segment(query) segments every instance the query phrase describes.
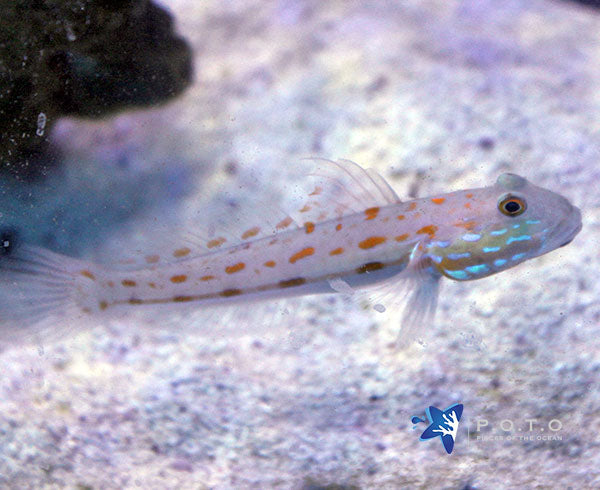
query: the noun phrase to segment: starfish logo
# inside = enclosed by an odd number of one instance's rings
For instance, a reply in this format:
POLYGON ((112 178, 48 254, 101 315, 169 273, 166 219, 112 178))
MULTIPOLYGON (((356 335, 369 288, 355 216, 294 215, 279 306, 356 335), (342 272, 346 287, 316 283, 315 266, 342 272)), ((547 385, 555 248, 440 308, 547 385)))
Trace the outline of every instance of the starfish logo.
MULTIPOLYGON (((459 422, 462 416, 463 408, 463 404, 455 404, 442 411, 436 407, 432 406, 426 409, 426 414, 429 421, 429 425, 420 436, 420 440, 423 441, 439 436, 445 449, 448 454, 452 452, 456 438, 459 422)), ((427 423, 426 421, 418 417, 414 416, 410 419, 414 425, 413 430, 419 422, 427 423)))

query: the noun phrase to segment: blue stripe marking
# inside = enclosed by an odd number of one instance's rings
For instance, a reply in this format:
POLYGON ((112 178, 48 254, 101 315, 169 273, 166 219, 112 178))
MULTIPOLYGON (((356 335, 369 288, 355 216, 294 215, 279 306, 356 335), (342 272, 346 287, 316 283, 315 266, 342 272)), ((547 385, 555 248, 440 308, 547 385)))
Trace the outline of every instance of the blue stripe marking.
POLYGON ((489 233, 494 236, 496 236, 504 234, 508 231, 507 230, 506 228, 502 228, 504 229, 494 230, 489 233))
POLYGON ((515 261, 518 260, 519 260, 527 255, 526 253, 520 253, 512 256, 511 260, 515 261))
POLYGON ((488 253, 495 252, 499 251, 501 248, 500 246, 495 246, 497 247, 483 247, 483 249, 482 249, 484 253, 488 253))
POLYGON ((478 241, 481 237, 481 235, 479 234, 474 234, 468 233, 464 235, 463 234, 462 239, 465 241, 469 242, 473 242, 478 241))
POLYGON ((458 280, 467 279, 469 278, 467 273, 463 270, 445 270, 446 274, 451 277, 458 280))
POLYGON ((479 274, 489 271, 489 267, 485 264, 478 264, 480 265, 469 266, 465 268, 468 272, 476 275, 479 274))
POLYGON ((531 238, 531 236, 527 235, 520 235, 520 236, 513 237, 515 236, 509 238, 506 242, 507 246, 508 245, 513 242, 520 241, 530 240, 531 238))
POLYGON ((516 229, 520 227, 520 224, 518 223, 516 224, 515 225, 514 223, 513 228, 516 229))
POLYGON ((497 267, 500 267, 507 263, 507 260, 505 259, 497 259, 494 261, 494 265, 497 267))
POLYGON ((450 241, 432 241, 430 245, 431 247, 435 247, 446 248, 450 245, 450 241))
POLYGON ((471 254, 470 252, 466 252, 462 253, 451 253, 447 255, 447 259, 448 258, 452 260, 459 260, 463 258, 468 258, 472 255, 471 254))
POLYGON ((526 224, 538 224, 542 222, 539 220, 528 220, 527 219, 526 224))

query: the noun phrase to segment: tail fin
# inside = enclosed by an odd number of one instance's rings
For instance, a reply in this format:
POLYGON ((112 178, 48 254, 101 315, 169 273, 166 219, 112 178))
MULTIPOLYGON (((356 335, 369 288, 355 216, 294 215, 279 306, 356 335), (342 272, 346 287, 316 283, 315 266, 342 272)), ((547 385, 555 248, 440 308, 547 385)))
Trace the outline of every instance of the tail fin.
POLYGON ((81 317, 86 316, 84 303, 87 293, 85 280, 76 272, 86 267, 81 261, 57 254, 42 248, 30 246, 19 246, 0 254, 0 346, 26 341, 40 342, 54 340, 79 325, 81 317))

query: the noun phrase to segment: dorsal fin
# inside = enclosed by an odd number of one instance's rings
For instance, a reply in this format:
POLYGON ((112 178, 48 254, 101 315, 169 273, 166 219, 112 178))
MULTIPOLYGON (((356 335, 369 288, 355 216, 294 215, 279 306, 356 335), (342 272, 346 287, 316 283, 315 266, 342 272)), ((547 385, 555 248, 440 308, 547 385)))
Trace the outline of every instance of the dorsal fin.
POLYGON ((299 196, 301 204, 296 211, 289 213, 299 222, 311 221, 318 222, 326 219, 337 218, 350 214, 363 211, 369 208, 379 207, 402 202, 398 196, 385 180, 374 169, 365 169, 356 163, 349 160, 340 160, 336 161, 320 158, 307 158, 302 161, 310 163, 312 168, 308 171, 307 176, 306 186, 300 188, 300 193, 305 188, 305 196, 299 196))
POLYGON ((384 179, 372 169, 364 169, 357 164, 348 160, 333 161, 319 158, 304 159, 294 171, 304 177, 289 180, 280 191, 284 203, 280 205, 268 201, 268 178, 258 177, 260 170, 243 169, 239 178, 244 179, 245 187, 225 179, 217 183, 211 201, 187 217, 174 219, 166 213, 148 218, 135 224, 135 243, 128 247, 128 253, 123 253, 123 243, 116 242, 109 253, 111 258, 102 261, 122 269, 134 269, 186 260, 251 240, 274 235, 282 231, 304 227, 306 223, 317 223, 321 221, 363 211, 369 208, 399 203, 400 199, 384 179), (264 195, 254 196, 262 191, 264 195))
MULTIPOLYGON (((347 174, 355 184, 361 188, 361 199, 371 199, 371 204, 375 206, 380 206, 402 202, 395 192, 378 172, 371 168, 364 168, 350 160, 342 159, 333 163, 347 174)), ((363 201, 357 204, 365 204, 363 201)))

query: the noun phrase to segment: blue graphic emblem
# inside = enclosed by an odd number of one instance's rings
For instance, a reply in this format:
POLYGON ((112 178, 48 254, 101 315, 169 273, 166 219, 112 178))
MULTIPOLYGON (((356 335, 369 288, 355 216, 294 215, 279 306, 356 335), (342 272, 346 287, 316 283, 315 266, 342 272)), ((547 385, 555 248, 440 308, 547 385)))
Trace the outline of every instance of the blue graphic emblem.
MULTIPOLYGON (((439 436, 445 449, 448 454, 452 452, 456 438, 458 426, 463 410, 463 404, 454 404, 443 411, 433 406, 426 409, 426 413, 430 424, 420 436, 420 440, 423 441, 439 436)), ((410 419, 414 425, 420 422, 427 423, 426 421, 415 416, 410 419)))

